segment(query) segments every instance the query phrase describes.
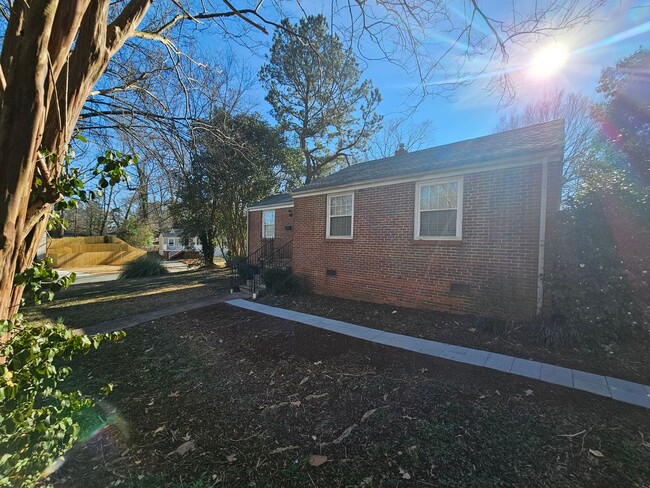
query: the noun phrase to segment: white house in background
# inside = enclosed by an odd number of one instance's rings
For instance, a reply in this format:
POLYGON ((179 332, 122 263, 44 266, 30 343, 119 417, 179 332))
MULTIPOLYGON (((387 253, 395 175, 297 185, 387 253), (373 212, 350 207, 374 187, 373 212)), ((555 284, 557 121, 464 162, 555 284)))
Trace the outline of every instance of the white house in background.
MULTIPOLYGON (((178 256, 184 251, 191 251, 202 252, 202 246, 198 237, 194 237, 187 242, 177 231, 173 229, 171 231, 159 233, 159 254, 168 260, 173 259, 178 256), (186 246, 182 243, 186 242, 186 246)), ((214 253, 214 257, 223 257, 221 250, 216 246, 214 253)), ((227 252, 227 248, 225 248, 223 252, 227 252)))
POLYGON ((184 240, 180 234, 173 229, 169 232, 162 232, 159 236, 159 254, 168 260, 180 255, 184 251, 202 251, 202 246, 199 241, 198 236, 188 240, 187 245, 184 245, 184 240))

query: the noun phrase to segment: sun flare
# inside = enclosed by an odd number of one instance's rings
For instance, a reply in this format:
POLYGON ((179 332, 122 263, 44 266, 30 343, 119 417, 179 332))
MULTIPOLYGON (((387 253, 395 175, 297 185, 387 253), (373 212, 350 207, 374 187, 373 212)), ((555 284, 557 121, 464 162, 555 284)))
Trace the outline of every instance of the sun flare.
POLYGON ((536 78, 547 78, 558 72, 566 63, 569 57, 569 53, 566 47, 560 44, 543 47, 533 58, 530 64, 531 72, 536 78))

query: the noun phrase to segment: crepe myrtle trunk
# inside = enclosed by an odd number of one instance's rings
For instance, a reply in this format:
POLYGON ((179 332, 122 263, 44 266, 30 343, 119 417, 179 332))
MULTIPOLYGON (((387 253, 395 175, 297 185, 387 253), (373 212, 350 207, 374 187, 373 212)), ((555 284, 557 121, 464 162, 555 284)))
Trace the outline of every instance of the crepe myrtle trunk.
POLYGON ((151 5, 151 0, 131 0, 111 22, 107 22, 110 0, 17 0, 11 6, 0 57, 0 315, 0 319, 10 319, 18 310, 23 289, 13 285, 14 276, 31 266, 39 243, 43 236, 52 206, 62 197, 54 184, 62 171, 62 162, 82 107, 99 78, 105 71, 109 61, 133 32, 151 5), (42 182, 37 198, 32 193, 36 176, 42 182))

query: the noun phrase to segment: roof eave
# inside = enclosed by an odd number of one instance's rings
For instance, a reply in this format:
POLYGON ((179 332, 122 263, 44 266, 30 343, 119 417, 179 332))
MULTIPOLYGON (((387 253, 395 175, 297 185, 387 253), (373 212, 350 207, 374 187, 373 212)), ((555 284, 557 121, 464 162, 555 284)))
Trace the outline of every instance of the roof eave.
POLYGON ((282 203, 265 205, 257 206, 253 205, 245 208, 244 210, 247 212, 251 211, 270 210, 286 208, 292 208, 294 205, 293 201, 291 202, 286 202, 282 203))
POLYGON ((549 161, 563 160, 563 147, 559 146, 551 149, 532 151, 522 155, 492 160, 488 162, 477 163, 465 166, 439 169, 399 176, 380 178, 320 187, 309 190, 298 189, 291 193, 293 198, 312 196, 338 191, 361 188, 370 188, 420 180, 424 178, 450 176, 495 170, 501 167, 514 167, 541 164, 543 159, 547 157, 549 161), (521 161, 524 159, 528 159, 529 155, 534 157, 534 161, 521 161))

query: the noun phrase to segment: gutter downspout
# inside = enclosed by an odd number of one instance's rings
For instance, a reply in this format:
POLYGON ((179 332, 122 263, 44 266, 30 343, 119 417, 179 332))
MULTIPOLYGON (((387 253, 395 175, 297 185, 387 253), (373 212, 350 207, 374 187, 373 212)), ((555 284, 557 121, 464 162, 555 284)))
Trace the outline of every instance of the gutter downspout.
POLYGON ((541 203, 540 214, 539 239, 538 258, 538 271, 537 294, 537 316, 541 316, 543 305, 543 279, 545 260, 545 247, 546 227, 547 211, 548 189, 548 158, 544 158, 542 162, 541 203))
POLYGON ((250 233, 249 222, 249 214, 250 210, 246 207, 246 231, 247 229, 246 236, 246 255, 247 257, 250 253, 249 248, 250 233))

